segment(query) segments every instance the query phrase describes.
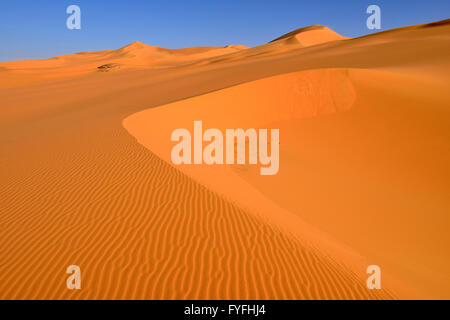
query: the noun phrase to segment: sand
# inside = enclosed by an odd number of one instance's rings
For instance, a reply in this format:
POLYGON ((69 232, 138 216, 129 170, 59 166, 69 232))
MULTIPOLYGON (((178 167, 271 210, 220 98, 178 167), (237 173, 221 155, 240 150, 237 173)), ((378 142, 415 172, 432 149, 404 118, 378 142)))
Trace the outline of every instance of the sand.
POLYGON ((165 49, 137 42, 120 49, 63 56, 47 60, 0 63, 0 144, 0 208, 0 299, 341 299, 450 298, 450 289, 448 244, 450 172, 449 62, 449 21, 425 25, 407 27, 353 39, 344 38, 324 26, 304 27, 265 45, 252 48, 241 46, 165 49), (181 127, 191 128, 193 120, 202 120, 206 128, 280 128, 280 173, 269 177, 259 175, 258 166, 172 166, 170 159, 170 132, 181 127), (382 290, 367 290, 365 270, 372 263, 382 268, 382 290), (67 290, 65 269, 73 263, 82 269, 82 290, 67 290))

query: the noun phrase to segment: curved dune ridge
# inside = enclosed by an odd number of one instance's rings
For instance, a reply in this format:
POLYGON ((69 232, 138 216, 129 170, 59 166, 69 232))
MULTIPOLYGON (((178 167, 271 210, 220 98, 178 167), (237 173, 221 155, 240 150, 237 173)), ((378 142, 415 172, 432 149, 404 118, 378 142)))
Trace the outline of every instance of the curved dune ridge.
POLYGON ((446 196, 450 187, 448 142, 450 138, 448 80, 450 43, 448 22, 372 34, 365 37, 306 46, 284 39, 250 49, 244 47, 165 49, 135 43, 123 49, 73 55, 35 62, 27 61, 0 64, 0 195, 0 299, 376 299, 449 297, 448 214, 450 206, 446 196), (280 173, 273 177, 261 177, 256 166, 173 167, 168 159, 171 130, 192 125, 192 120, 204 120, 205 128, 255 127, 280 128, 280 173), (373 263, 382 267, 382 290, 368 290, 366 268, 373 263), (67 290, 67 267, 74 264, 81 267, 82 290, 67 290))
MULTIPOLYGON (((187 128, 193 133, 193 121, 201 119, 205 129, 210 128, 217 128, 225 132, 225 128, 271 128, 273 123, 286 122, 314 117, 324 117, 350 110, 356 100, 356 91, 349 75, 352 70, 344 69, 320 69, 280 75, 250 82, 144 111, 134 114, 123 121, 124 127, 143 145, 167 162, 171 163, 170 154, 174 143, 169 143, 160 137, 170 137, 174 128, 187 128)), ((283 208, 283 203, 274 203, 272 197, 263 195, 247 178, 242 179, 241 170, 248 173, 251 169, 249 165, 235 166, 182 165, 176 167, 184 173, 238 206, 261 217, 271 225, 276 226, 300 240, 303 245, 311 244, 320 252, 342 263, 342 268, 350 270, 355 274, 361 274, 368 262, 351 249, 304 223, 283 208)), ((301 180, 295 181, 284 180, 285 186, 280 187, 294 199, 299 185, 306 182, 301 180)), ((302 153, 293 145, 289 147, 289 153, 302 153)), ((383 292, 380 297, 392 297, 388 290, 383 292)), ((286 153, 280 155, 283 162, 286 153)), ((252 175, 260 175, 255 170, 252 175)), ((360 277, 360 284, 365 281, 360 277)), ((283 137, 285 132, 281 125, 283 137)), ((386 281, 388 287, 393 285, 386 281)), ((331 277, 330 282, 336 281, 331 277)), ((302 266, 303 270, 308 266, 302 266)))
MULTIPOLYGON (((173 130, 177 128, 186 128, 193 132, 193 121, 202 120, 205 131, 208 127, 220 129, 224 133, 227 128, 271 128, 274 123, 328 115, 349 110, 356 100, 356 91, 349 77, 349 69, 319 69, 286 74, 266 78, 246 83, 204 95, 143 111, 124 119, 123 125, 139 142, 154 152, 161 158, 171 163, 170 155, 173 144, 160 137, 170 137, 173 130)), ((240 203, 240 205, 256 211, 264 211, 268 204, 258 197, 252 198, 247 187, 239 188, 245 184, 226 167, 213 168, 207 165, 203 166, 195 165, 178 166, 181 170, 212 189, 240 203)), ((282 216, 280 212, 269 212, 273 216, 282 216)))

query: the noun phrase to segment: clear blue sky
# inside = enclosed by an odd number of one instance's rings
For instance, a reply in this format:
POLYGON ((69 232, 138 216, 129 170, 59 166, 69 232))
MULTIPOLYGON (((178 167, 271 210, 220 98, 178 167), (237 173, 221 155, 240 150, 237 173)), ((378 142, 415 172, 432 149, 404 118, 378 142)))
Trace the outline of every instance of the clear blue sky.
POLYGON ((371 4, 378 4, 382 10, 382 30, 446 19, 450 17, 450 0, 277 0, 102 0, 0 0, 0 61, 19 60, 33 58, 48 58, 58 55, 84 51, 95 51, 118 48, 137 40, 149 44, 169 48, 209 45, 220 46, 231 44, 243 44, 250 46, 262 44, 297 28, 313 24, 321 24, 326 25, 343 35, 353 37, 371 33, 366 27, 366 8, 371 4), (71 4, 80 5, 82 12, 82 30, 67 30, 66 25, 67 16, 66 9, 71 4))

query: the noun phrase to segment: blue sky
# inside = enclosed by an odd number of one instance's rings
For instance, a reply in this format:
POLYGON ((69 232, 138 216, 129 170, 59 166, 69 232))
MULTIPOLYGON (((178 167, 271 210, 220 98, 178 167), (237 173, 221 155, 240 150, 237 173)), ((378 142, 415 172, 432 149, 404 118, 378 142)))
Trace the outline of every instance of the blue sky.
POLYGON ((354 37, 374 32, 366 28, 366 8, 371 4, 380 5, 382 12, 382 30, 446 19, 450 17, 450 0, 318 0, 226 0, 42 0, 0 0, 0 61, 45 58, 82 51, 94 51, 119 48, 137 40, 149 44, 169 48, 177 48, 202 45, 223 46, 229 44, 243 44, 249 46, 262 44, 297 28, 313 24, 323 24, 346 36, 354 37), (67 15, 66 8, 73 4, 79 5, 82 12, 82 30, 68 30, 66 26, 67 15))

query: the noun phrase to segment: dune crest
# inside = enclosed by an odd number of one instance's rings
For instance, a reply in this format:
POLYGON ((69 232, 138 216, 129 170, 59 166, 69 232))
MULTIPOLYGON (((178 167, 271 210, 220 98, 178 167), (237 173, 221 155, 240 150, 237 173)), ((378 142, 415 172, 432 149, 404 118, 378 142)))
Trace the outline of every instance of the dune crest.
POLYGON ((278 38, 270 42, 274 42, 282 40, 288 43, 297 43, 305 47, 307 47, 332 41, 336 41, 348 39, 348 38, 340 35, 326 26, 318 25, 313 25, 304 27, 297 29, 278 38))

